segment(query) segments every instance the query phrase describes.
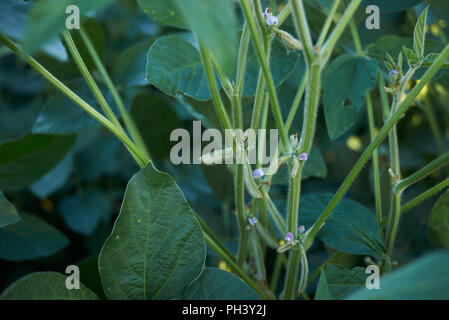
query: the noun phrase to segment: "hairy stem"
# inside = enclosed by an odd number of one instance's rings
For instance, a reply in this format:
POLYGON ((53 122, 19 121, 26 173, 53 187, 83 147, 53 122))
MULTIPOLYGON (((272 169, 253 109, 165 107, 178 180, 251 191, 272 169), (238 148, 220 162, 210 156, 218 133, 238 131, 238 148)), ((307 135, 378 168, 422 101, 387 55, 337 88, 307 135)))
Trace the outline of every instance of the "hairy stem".
POLYGON ((306 240, 305 249, 309 248, 312 243, 314 238, 322 225, 327 219, 336 206, 340 201, 353 182, 357 177, 363 167, 371 157, 376 148, 378 148, 389 132, 400 119, 424 87, 433 77, 443 65, 449 56, 449 44, 441 53, 435 62, 429 67, 419 83, 412 89, 408 95, 380 130, 376 137, 368 146, 352 169, 347 176, 338 190, 316 222, 315 222, 310 231, 306 240))
POLYGON ((111 79, 107 71, 89 37, 87 33, 81 28, 80 33, 83 40, 95 64, 101 75, 117 106, 122 117, 126 127, 132 139, 135 143, 150 160, 151 157, 147 147, 134 121, 126 109, 122 99, 111 79))
POLYGON ((274 81, 271 73, 263 45, 263 42, 257 28, 256 23, 252 14, 251 6, 249 0, 241 0, 241 4, 249 27, 260 65, 263 71, 270 98, 271 105, 276 124, 280 134, 282 148, 285 152, 289 152, 291 148, 289 142, 282 115, 274 81))
POLYGON ((79 106, 95 119, 108 129, 122 141, 141 168, 145 167, 148 164, 149 160, 141 151, 127 136, 123 131, 118 128, 101 114, 66 86, 37 61, 29 55, 6 36, 0 34, 0 41, 13 51, 17 55, 21 58, 65 95, 72 101, 79 106))

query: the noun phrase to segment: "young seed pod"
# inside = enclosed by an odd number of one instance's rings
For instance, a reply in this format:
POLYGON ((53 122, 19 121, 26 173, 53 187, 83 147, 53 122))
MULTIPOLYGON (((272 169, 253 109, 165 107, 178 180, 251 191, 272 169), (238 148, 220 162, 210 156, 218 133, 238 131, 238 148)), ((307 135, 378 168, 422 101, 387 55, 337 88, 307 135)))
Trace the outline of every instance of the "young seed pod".
POLYGON ((294 37, 289 33, 285 31, 279 29, 278 28, 277 33, 282 42, 289 48, 297 51, 301 51, 303 48, 303 46, 301 42, 294 37))

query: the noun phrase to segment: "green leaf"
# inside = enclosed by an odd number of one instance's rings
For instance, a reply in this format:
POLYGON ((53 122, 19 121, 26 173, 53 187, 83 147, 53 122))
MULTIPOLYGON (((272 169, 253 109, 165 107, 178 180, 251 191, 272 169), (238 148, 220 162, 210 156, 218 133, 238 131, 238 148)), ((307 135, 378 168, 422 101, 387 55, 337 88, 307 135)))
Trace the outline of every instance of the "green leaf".
POLYGON ((317 296, 315 296, 315 300, 341 299, 358 289, 358 287, 365 286, 366 279, 368 275, 363 267, 356 267, 351 270, 346 269, 340 265, 334 264, 327 264, 322 271, 317 290, 317 296))
POLYGON ((403 51, 405 54, 407 58, 410 65, 414 65, 420 62, 418 61, 420 60, 418 56, 414 51, 410 49, 405 46, 403 46, 403 51))
POLYGON ((132 102, 131 113, 142 136, 148 148, 151 155, 156 159, 165 159, 169 158, 171 148, 176 142, 169 142, 171 133, 174 130, 182 127, 182 123, 178 119, 177 115, 168 103, 163 100, 147 94, 141 94, 136 96, 132 102))
MULTIPOLYGON (((329 246, 339 251, 353 254, 364 255, 372 255, 376 257, 381 257, 385 254, 385 249, 379 234, 379 228, 375 216, 366 208, 354 201, 343 199, 332 212, 322 228, 317 234, 317 238, 329 246)), ((309 194, 301 197, 300 214, 300 224, 305 225, 307 229, 316 221, 332 198, 332 194, 309 194)))
POLYGON ((7 199, 4 194, 0 191, 0 228, 16 223, 21 220, 21 219, 16 209, 7 199))
POLYGON ((179 93, 183 93, 190 97, 199 100, 209 100, 211 96, 206 78, 204 72, 200 55, 197 49, 191 43, 177 35, 172 35, 158 38, 148 52, 147 67, 147 80, 168 95, 175 96, 179 93))
POLYGON ((347 297, 348 300, 438 300, 445 300, 449 299, 449 272, 449 253, 440 251, 428 254, 421 258, 384 276, 380 280, 380 290, 369 290, 366 288, 362 288, 347 297))
POLYGON ((22 40, 27 19, 27 13, 29 9, 33 5, 32 2, 21 0, 2 0, 0 3, 0 32, 14 39, 22 40))
POLYGON ((184 299, 189 300, 259 300, 261 299, 257 293, 241 280, 232 274, 217 268, 208 268, 203 271, 200 277, 191 284, 187 290, 184 299))
POLYGON ((184 19, 196 36, 199 42, 217 59, 218 63, 229 78, 234 75, 238 50, 238 36, 236 10, 236 5, 234 0, 170 0, 176 2, 182 14, 184 19))
POLYGON ((161 25, 165 25, 180 28, 187 28, 187 24, 184 19, 179 7, 177 5, 175 0, 165 0, 161 1, 149 0, 138 0, 138 3, 144 12, 148 15, 155 21, 161 24, 161 25))
POLYGON ((113 2, 113 0, 98 0, 94 1, 88 0, 40 0, 30 9, 28 22, 26 28, 26 35, 24 43, 25 49, 31 53, 35 52, 40 46, 56 36, 66 28, 66 20, 69 16, 66 12, 66 8, 70 5, 77 5, 80 10, 80 14, 83 14, 92 11, 102 10, 113 2))
POLYGON ((428 9, 430 7, 426 7, 424 11, 422 13, 418 20, 414 30, 414 40, 413 47, 415 52, 420 58, 424 56, 424 51, 426 32, 426 25, 428 9))
POLYGON ((428 225, 428 231, 429 237, 431 241, 435 246, 440 247, 445 249, 449 249, 449 191, 441 196, 433 208, 429 218, 428 225))
POLYGON ((85 235, 90 235, 95 231, 102 220, 107 221, 112 215, 113 209, 107 196, 98 190, 94 189, 88 189, 86 190, 79 190, 75 194, 60 200, 58 207, 66 224, 73 232, 85 235))
POLYGON ((324 112, 329 135, 331 139, 336 139, 353 126, 357 119, 358 113, 362 105, 366 90, 370 90, 374 88, 377 78, 377 62, 363 57, 357 57, 346 54, 344 54, 331 63, 325 77, 323 93, 323 98, 324 112))
POLYGON ((75 136, 49 135, 28 135, 20 139, 0 145, 0 189, 5 190, 16 190, 25 187, 38 180, 59 163, 64 158, 75 142, 75 136))
POLYGON ((73 170, 73 164, 74 158, 72 154, 70 154, 60 162, 57 166, 40 179, 31 185, 30 188, 34 195, 35 195, 41 199, 44 199, 51 195, 64 186, 73 170))
POLYGON ((320 277, 318 282, 314 300, 333 300, 332 294, 331 294, 324 269, 322 269, 320 275, 320 277))
MULTIPOLYGON (((421 62, 421 66, 425 67, 429 67, 438 59, 440 55, 436 53, 431 53, 426 56, 425 56, 421 62)), ((443 63, 442 68, 449 68, 449 60, 447 60, 443 63)))
POLYGON ((130 179, 120 213, 111 235, 106 241, 99 258, 99 265, 102 281, 106 296, 110 299, 173 299, 180 298, 189 284, 201 274, 204 265, 206 250, 202 231, 181 191, 172 178, 166 174, 156 171, 151 164, 130 179))
POLYGON ((232 200, 234 195, 233 182, 233 177, 231 173, 225 165, 211 165, 213 166, 201 165, 202 171, 209 185, 212 189, 219 200, 224 203, 228 203, 232 200))
POLYGON ((50 256, 61 250, 68 245, 69 241, 62 233, 36 216, 28 214, 22 214, 22 220, 16 223, 0 229, 0 258, 11 261, 23 261, 37 259, 50 256))
MULTIPOLYGON (((153 42, 152 40, 145 40, 145 41, 135 44, 124 51, 119 55, 114 64, 113 71, 113 76, 115 83, 124 85, 129 87, 134 86, 143 86, 148 84, 146 77, 146 70, 141 66, 145 66, 147 58, 147 54, 150 47, 153 42)), ((151 2, 154 3, 161 3, 159 2, 151 2)))
POLYGON ((66 286, 67 275, 63 275, 55 272, 37 272, 26 275, 9 286, 0 297, 0 300, 97 300, 98 298, 94 293, 81 283, 79 289, 68 290, 66 286))

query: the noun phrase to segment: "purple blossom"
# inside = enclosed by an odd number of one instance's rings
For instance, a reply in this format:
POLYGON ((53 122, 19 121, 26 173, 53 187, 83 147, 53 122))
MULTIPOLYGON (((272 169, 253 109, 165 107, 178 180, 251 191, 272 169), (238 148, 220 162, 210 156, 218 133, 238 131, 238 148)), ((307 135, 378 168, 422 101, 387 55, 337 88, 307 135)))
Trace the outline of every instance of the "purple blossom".
POLYGON ((289 242, 293 242, 294 238, 293 239, 293 234, 290 232, 289 231, 286 235, 285 240, 289 242))
POLYGON ((255 218, 251 218, 251 216, 248 220, 252 227, 253 226, 254 227, 257 222, 257 221, 255 218))
POLYGON ((399 73, 399 71, 395 69, 391 70, 389 73, 389 77, 391 78, 396 77, 399 73))
POLYGON ((262 169, 260 168, 253 171, 253 176, 255 179, 260 178, 264 176, 264 173, 262 169))
POLYGON ((307 153, 304 153, 300 154, 298 158, 299 158, 299 160, 303 161, 307 161, 308 159, 308 155, 307 153))
POLYGON ((299 228, 299 232, 301 233, 305 232, 305 226, 303 225, 302 224, 299 228))
POLYGON ((268 16, 266 19, 268 25, 270 26, 274 26, 278 25, 278 18, 275 16, 268 16))

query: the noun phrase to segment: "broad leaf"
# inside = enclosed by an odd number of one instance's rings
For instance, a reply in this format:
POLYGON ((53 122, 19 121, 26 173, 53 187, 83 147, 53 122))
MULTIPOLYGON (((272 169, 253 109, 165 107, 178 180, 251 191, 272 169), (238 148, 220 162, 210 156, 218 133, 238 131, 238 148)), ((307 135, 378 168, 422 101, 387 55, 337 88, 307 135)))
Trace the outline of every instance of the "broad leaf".
POLYGON ((75 136, 49 135, 28 135, 20 139, 0 145, 0 189, 5 190, 15 190, 27 186, 36 181, 58 164, 64 158, 75 142, 75 136))
POLYGON ((0 3, 0 32, 14 39, 22 40, 27 19, 27 15, 28 9, 32 7, 33 3, 28 1, 20 0, 2 0, 0 3))
POLYGON ((53 169, 40 179, 34 183, 30 187, 31 191, 38 197, 42 199, 46 198, 54 193, 65 185, 71 174, 73 169, 73 154, 69 154, 53 169))
POLYGON ((169 158, 171 148, 175 143, 170 141, 170 136, 173 130, 180 128, 182 128, 183 125, 170 105, 166 101, 147 94, 140 94, 134 98, 132 102, 131 113, 142 136, 148 148, 150 153, 154 159, 165 159, 169 158))
POLYGON ((184 299, 189 300, 259 300, 260 298, 258 294, 240 279, 228 272, 215 268, 208 268, 203 271, 200 277, 191 284, 187 290, 184 299))
POLYGON ((102 281, 106 296, 110 299, 156 299, 181 298, 188 285, 199 276, 203 269, 206 251, 202 231, 181 191, 172 178, 166 174, 156 171, 151 164, 131 178, 128 185, 120 214, 116 222, 112 233, 105 243, 100 255, 99 264, 102 281))
POLYGON ((420 58, 423 57, 424 53, 424 49, 426 33, 426 25, 427 19, 428 7, 426 7, 426 8, 421 15, 418 20, 414 30, 414 40, 413 47, 415 52, 420 58))
POLYGON ((428 231, 429 237, 431 241, 435 246, 447 249, 449 249, 449 190, 443 195, 441 196, 433 208, 429 218, 428 225, 428 231))
POLYGON ((16 223, 21 219, 16 209, 7 199, 4 194, 0 191, 0 228, 16 223))
POLYGON ((79 289, 68 290, 66 286, 67 276, 54 272, 35 272, 27 275, 13 283, 10 287, 8 287, 0 297, 0 300, 97 300, 98 298, 94 293, 81 283, 79 289))
POLYGON ((315 294, 314 300, 333 300, 332 294, 329 287, 325 271, 322 268, 320 275, 315 294))
POLYGON ((234 0, 170 0, 176 2, 183 16, 184 20, 195 34, 199 42, 216 58, 218 63, 229 78, 234 75, 238 48, 238 37, 236 9, 236 4, 234 0))
POLYGON ((58 252, 68 245, 69 241, 62 233, 36 216, 28 214, 22 214, 19 222, 0 229, 0 259, 12 261, 21 261, 37 259, 50 256, 58 252))
MULTIPOLYGON (((27 24, 29 11, 33 6, 34 2, 22 0, 2 0, 0 3, 0 32, 15 40, 19 40, 22 41, 25 37, 25 27, 27 24)), ((68 57, 66 50, 59 39, 54 38, 42 45, 42 49, 51 56, 63 62, 67 61, 68 57)))
POLYGON ((102 220, 108 221, 112 214, 113 210, 110 201, 107 196, 98 190, 94 189, 89 189, 85 190, 80 190, 74 194, 59 201, 59 209, 66 224, 72 231, 84 235, 90 235, 95 231, 102 220))
POLYGON ((155 21, 163 25, 165 25, 180 28, 187 28, 187 24, 184 19, 179 7, 177 5, 176 0, 138 0, 138 2, 143 11, 148 15, 155 21))
POLYGON ((339 57, 331 63, 325 77, 323 93, 323 100, 325 117, 329 135, 331 139, 336 139, 353 126, 357 119, 358 113, 362 105, 366 90, 371 90, 375 86, 377 78, 377 62, 363 57, 357 57, 346 54, 339 57))
POLYGON ((366 288, 362 288, 347 297, 348 300, 438 300, 445 300, 449 299, 449 272, 449 253, 440 251, 425 255, 425 256, 396 270, 380 279, 380 289, 376 290, 369 290, 366 288))
POLYGON ((361 267, 356 267, 351 270, 346 269, 340 265, 334 264, 327 264, 322 270, 320 279, 318 285, 315 300, 322 300, 339 299, 343 298, 360 287, 365 285, 366 279, 369 275, 365 273, 365 269, 361 267))
MULTIPOLYGON (((146 79, 146 71, 144 67, 146 63, 147 55, 149 49, 153 41, 146 40, 130 47, 121 53, 114 63, 113 76, 115 83, 122 84, 126 86, 141 86, 149 84, 146 79)), ((159 2, 151 2, 155 4, 159 2)))
POLYGON ((149 50, 147 62, 147 80, 152 84, 164 92, 169 95, 176 96, 179 92, 198 100, 209 100, 211 96, 206 78, 204 72, 200 55, 197 49, 191 43, 177 35, 170 35, 158 39, 149 50))
POLYGON ((36 2, 32 9, 30 10, 28 22, 26 28, 25 47, 27 51, 33 52, 37 50, 40 46, 56 36, 66 28, 66 20, 69 16, 66 12, 66 8, 71 5, 78 5, 81 14, 85 14, 89 12, 103 9, 112 3, 114 0, 98 0, 94 1, 88 0, 41 0, 36 2))
MULTIPOLYGON (((332 212, 322 228, 317 235, 318 239, 322 241, 329 246, 339 251, 353 254, 366 255, 372 255, 376 257, 383 257, 385 250, 379 235, 379 228, 375 216, 366 208, 354 201, 343 199, 332 212)), ((301 197, 301 201, 299 213, 299 218, 300 224, 309 227, 316 221, 332 198, 331 194, 310 194, 301 197)))

